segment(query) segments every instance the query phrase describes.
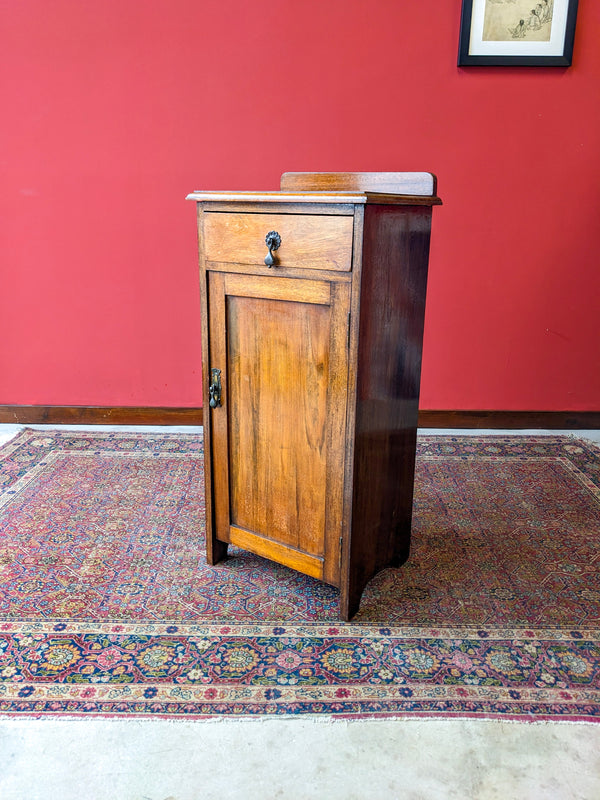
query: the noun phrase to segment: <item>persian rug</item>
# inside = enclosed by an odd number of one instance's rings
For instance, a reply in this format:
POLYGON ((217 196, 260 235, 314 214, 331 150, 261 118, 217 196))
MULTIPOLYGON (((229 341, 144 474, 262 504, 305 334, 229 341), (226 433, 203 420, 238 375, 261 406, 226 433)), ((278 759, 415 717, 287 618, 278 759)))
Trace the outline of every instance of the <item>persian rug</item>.
POLYGON ((202 437, 193 435, 24 430, 0 450, 0 716, 109 716, 204 717, 307 714, 346 717, 481 717, 524 720, 600 720, 600 449, 571 437, 421 437, 418 447, 411 557, 402 568, 383 570, 366 588, 358 615, 349 623, 338 622, 338 590, 234 547, 228 560, 212 568, 205 563, 202 437))

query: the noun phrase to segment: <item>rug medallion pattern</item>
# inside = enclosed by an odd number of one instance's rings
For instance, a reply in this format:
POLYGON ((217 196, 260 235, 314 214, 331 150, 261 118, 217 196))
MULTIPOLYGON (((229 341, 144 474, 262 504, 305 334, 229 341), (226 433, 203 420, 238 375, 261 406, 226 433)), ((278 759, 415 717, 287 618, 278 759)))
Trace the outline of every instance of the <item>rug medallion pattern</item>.
POLYGON ((422 437, 419 441, 411 558, 402 568, 381 572, 366 588, 359 613, 350 624, 337 620, 338 590, 233 547, 231 558, 214 568, 205 564, 202 439, 191 435, 25 431, 0 450, 0 715, 93 715, 187 716, 317 714, 344 716, 479 716, 521 719, 600 720, 600 451, 593 445, 568 437, 422 437))

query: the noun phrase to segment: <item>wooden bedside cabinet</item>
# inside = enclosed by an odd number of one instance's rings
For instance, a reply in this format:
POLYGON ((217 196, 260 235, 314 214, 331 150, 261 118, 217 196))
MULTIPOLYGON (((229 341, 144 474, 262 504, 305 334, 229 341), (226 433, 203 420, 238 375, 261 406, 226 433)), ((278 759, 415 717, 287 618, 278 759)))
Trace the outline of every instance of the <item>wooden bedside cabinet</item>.
POLYGON ((197 201, 202 313, 207 539, 207 560, 213 565, 225 557, 229 543, 291 567, 340 588, 340 616, 347 620, 357 612, 364 586, 382 568, 403 563, 409 554, 423 325, 432 206, 438 203, 435 177, 428 173, 285 173, 278 192, 193 192, 188 198, 197 201))

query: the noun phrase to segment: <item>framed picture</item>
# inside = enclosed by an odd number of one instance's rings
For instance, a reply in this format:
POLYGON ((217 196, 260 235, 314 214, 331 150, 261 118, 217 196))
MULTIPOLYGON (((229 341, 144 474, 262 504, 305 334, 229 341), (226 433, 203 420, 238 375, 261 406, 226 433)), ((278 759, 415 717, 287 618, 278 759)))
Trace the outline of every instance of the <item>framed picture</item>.
POLYGON ((493 65, 532 66, 570 66, 572 58, 578 0, 463 0, 458 61, 459 66, 493 65))

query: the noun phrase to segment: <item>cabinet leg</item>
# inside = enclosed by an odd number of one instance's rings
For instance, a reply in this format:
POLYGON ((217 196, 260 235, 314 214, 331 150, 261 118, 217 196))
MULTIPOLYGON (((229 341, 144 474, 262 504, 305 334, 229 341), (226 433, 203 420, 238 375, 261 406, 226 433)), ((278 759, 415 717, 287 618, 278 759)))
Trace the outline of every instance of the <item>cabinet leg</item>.
POLYGON ((399 567, 407 561, 410 554, 412 519, 412 493, 411 495, 411 505, 407 512, 403 516, 395 528, 392 539, 392 551, 390 561, 384 565, 396 568, 399 567))
POLYGON ((340 616, 341 620, 347 622, 351 620, 359 610, 363 588, 358 589, 356 588, 351 591, 349 587, 347 586, 341 589, 340 604, 340 616))
POLYGON ((406 528, 406 536, 395 539, 395 547, 393 553, 389 559, 380 564, 376 564, 371 572, 365 573, 357 570, 358 574, 351 575, 347 584, 342 586, 340 600, 340 618, 344 621, 349 621, 355 616, 359 609, 362 595, 371 578, 387 566, 395 568, 399 567, 408 560, 410 553, 410 524, 406 528))
POLYGON ((394 568, 398 568, 404 564, 408 560, 410 553, 410 542, 409 544, 395 551, 395 552, 389 564, 389 566, 394 568))
POLYGON ((207 563, 213 566, 227 558, 228 543, 216 539, 207 541, 207 563))

